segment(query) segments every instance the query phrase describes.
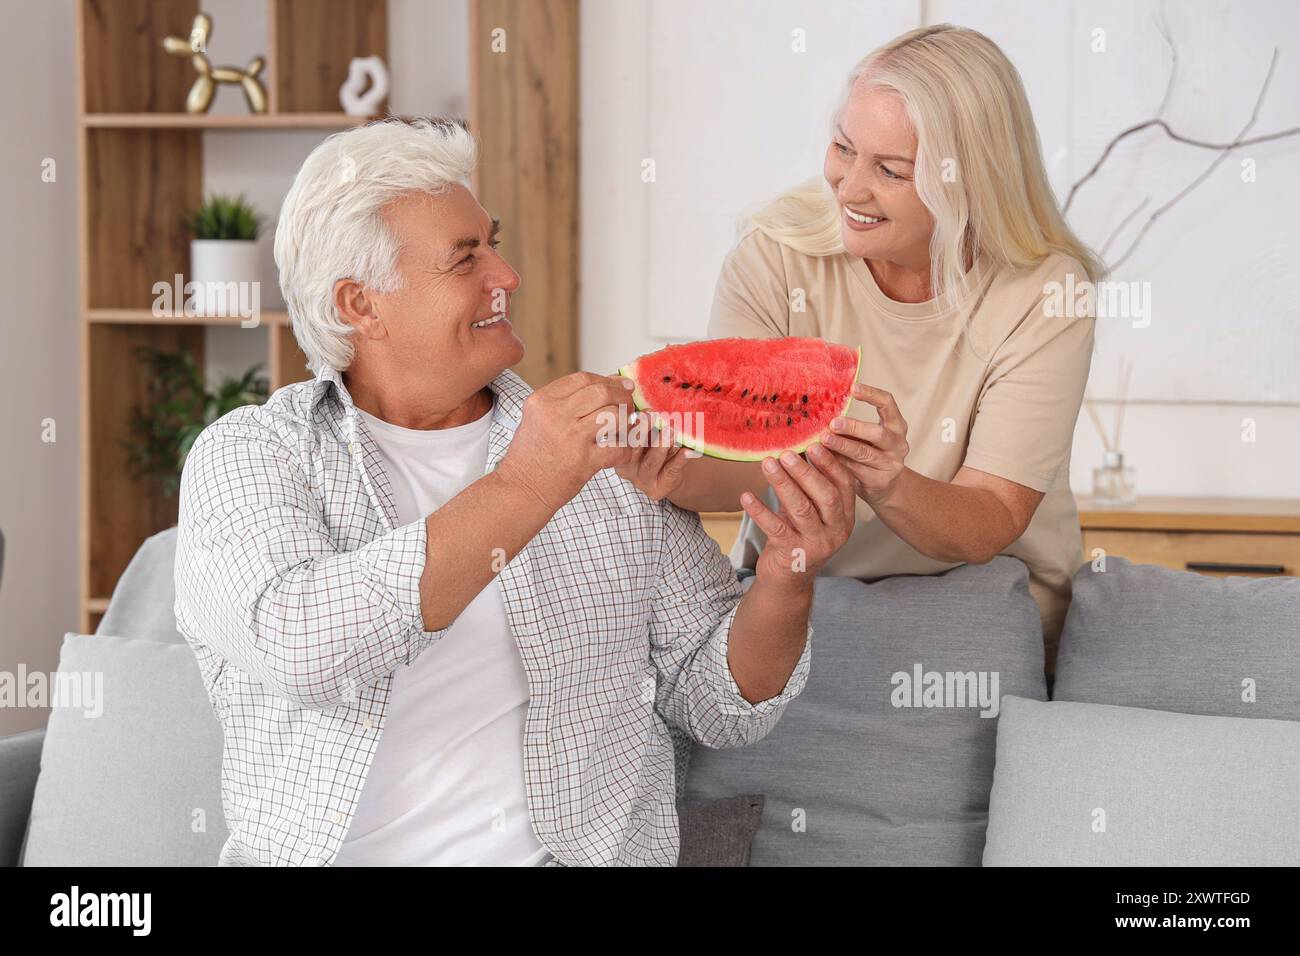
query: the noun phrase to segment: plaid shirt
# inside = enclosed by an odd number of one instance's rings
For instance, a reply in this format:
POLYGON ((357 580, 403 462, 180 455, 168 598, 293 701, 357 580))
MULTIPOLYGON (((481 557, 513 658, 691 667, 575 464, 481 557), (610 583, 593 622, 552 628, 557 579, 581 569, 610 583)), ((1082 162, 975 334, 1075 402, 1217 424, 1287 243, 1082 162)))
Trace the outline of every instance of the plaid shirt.
MULTIPOLYGON (((223 805, 230 836, 220 856, 221 865, 329 865, 345 838, 384 725, 393 673, 447 632, 424 632, 418 594, 427 545, 424 520, 397 527, 390 489, 378 452, 337 372, 326 369, 315 380, 281 388, 265 405, 240 408, 204 430, 187 459, 181 486, 175 609, 178 626, 197 656, 205 686, 224 730, 223 805)), ((676 864, 678 842, 672 726, 707 747, 737 747, 762 739, 807 680, 810 640, 782 694, 753 706, 740 693, 727 664, 727 640, 741 592, 733 570, 693 513, 650 500, 609 470, 596 475, 499 574, 507 621, 518 645, 531 693, 524 735, 524 771, 531 821, 538 838, 562 864, 676 864)), ((530 388, 509 370, 496 378, 487 470, 493 469, 508 449, 530 388)))

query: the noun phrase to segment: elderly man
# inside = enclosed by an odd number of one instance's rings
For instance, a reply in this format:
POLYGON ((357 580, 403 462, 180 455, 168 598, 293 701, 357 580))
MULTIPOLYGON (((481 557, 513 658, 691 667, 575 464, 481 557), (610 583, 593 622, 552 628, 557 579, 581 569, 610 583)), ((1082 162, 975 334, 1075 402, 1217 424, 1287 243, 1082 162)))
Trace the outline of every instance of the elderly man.
POLYGON ((766 735, 807 678, 813 575, 850 533, 853 495, 848 472, 818 469, 796 457, 768 463, 781 514, 747 498, 746 508, 770 535, 752 586, 746 592, 694 514, 646 497, 612 470, 681 454, 678 448, 601 440, 630 395, 621 379, 577 372, 532 392, 510 369, 524 353, 508 319, 508 299, 521 280, 496 250, 498 227, 466 188, 475 157, 473 139, 458 125, 390 120, 331 136, 307 158, 283 205, 274 250, 293 327, 316 378, 280 390, 263 406, 238 409, 203 431, 183 473, 176 569, 178 626, 194 650, 224 734, 223 803, 230 834, 222 864, 674 864, 679 850, 671 726, 711 748, 745 745, 766 735))

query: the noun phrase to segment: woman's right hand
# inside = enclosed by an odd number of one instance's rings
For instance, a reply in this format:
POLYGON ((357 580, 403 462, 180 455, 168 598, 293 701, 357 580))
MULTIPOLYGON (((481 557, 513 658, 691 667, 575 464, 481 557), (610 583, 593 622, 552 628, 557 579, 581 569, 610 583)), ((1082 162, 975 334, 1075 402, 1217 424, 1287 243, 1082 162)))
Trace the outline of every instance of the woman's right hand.
POLYGON ((651 413, 642 412, 629 434, 637 448, 631 460, 614 468, 617 474, 632 484, 655 502, 668 497, 681 486, 688 458, 695 455, 683 446, 675 444, 673 432, 666 423, 659 431, 652 428, 651 413))

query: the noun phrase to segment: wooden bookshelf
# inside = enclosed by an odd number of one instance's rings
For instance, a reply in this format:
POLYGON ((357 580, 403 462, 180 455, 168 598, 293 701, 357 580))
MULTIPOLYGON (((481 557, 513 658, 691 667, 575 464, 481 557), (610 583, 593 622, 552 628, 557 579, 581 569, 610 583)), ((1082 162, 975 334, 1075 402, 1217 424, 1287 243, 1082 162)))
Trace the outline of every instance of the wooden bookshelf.
MULTIPOLYGON (((195 74, 188 60, 165 53, 160 42, 165 35, 188 36, 199 0, 77 0, 76 26, 81 368, 80 627, 90 633, 97 626, 120 574, 145 538, 176 523, 176 500, 133 478, 122 443, 130 437, 133 412, 147 396, 146 373, 134 354, 137 347, 187 348, 202 366, 206 327, 240 325, 240 318, 154 315, 152 285, 179 273, 189 276, 189 237, 181 227, 185 214, 200 202, 203 190, 203 137, 206 131, 321 130, 322 134, 368 121, 338 112, 338 92, 353 56, 387 55, 387 0, 266 0, 269 113, 262 115, 189 115, 184 102, 195 74)), ((273 389, 309 377, 284 311, 264 311, 260 317, 267 349, 265 363, 273 389)))
MULTIPOLYGON (((146 396, 145 372, 133 356, 136 347, 188 348, 202 365, 205 329, 239 324, 239 319, 153 314, 153 283, 189 273, 189 238, 180 225, 185 214, 200 202, 203 185, 203 137, 207 131, 274 134, 281 130, 336 131, 367 121, 338 112, 338 92, 353 56, 388 55, 387 0, 267 0, 268 114, 196 116, 185 113, 185 99, 195 75, 187 60, 167 54, 160 44, 165 35, 188 36, 200 0, 77 0, 76 18, 81 366, 80 627, 93 632, 126 565, 145 538, 176 523, 176 503, 131 478, 124 449, 134 409, 146 396)), ((475 191, 487 209, 507 222, 503 252, 524 277, 527 292, 512 303, 512 319, 528 350, 517 370, 535 386, 578 369, 578 0, 466 0, 470 5, 470 126, 482 144, 475 191), (510 55, 490 55, 491 31, 509 28, 510 55)), ((262 312, 267 368, 273 389, 309 377, 285 312, 262 312)))

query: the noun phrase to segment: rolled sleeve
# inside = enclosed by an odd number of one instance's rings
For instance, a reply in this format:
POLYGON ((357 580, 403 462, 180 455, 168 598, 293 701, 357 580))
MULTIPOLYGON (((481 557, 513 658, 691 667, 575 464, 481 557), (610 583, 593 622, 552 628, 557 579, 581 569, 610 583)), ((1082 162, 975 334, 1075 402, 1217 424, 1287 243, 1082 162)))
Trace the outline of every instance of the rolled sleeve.
POLYGON ((731 625, 739 608, 739 604, 726 617, 707 643, 704 650, 705 672, 714 685, 721 713, 750 720, 762 718, 775 719, 789 702, 799 695, 805 686, 810 668, 813 628, 809 625, 802 653, 783 690, 777 695, 756 703, 748 701, 740 690, 729 667, 728 652, 731 625))
POLYGON ((689 735, 696 742, 715 749, 742 746, 757 742, 775 726, 788 702, 802 691, 810 667, 811 627, 801 656, 781 694, 755 704, 744 699, 728 664, 729 635, 744 593, 733 568, 703 528, 698 515, 665 502, 665 545, 661 566, 658 597, 651 621, 651 658, 658 673, 657 709, 666 722, 689 735))

